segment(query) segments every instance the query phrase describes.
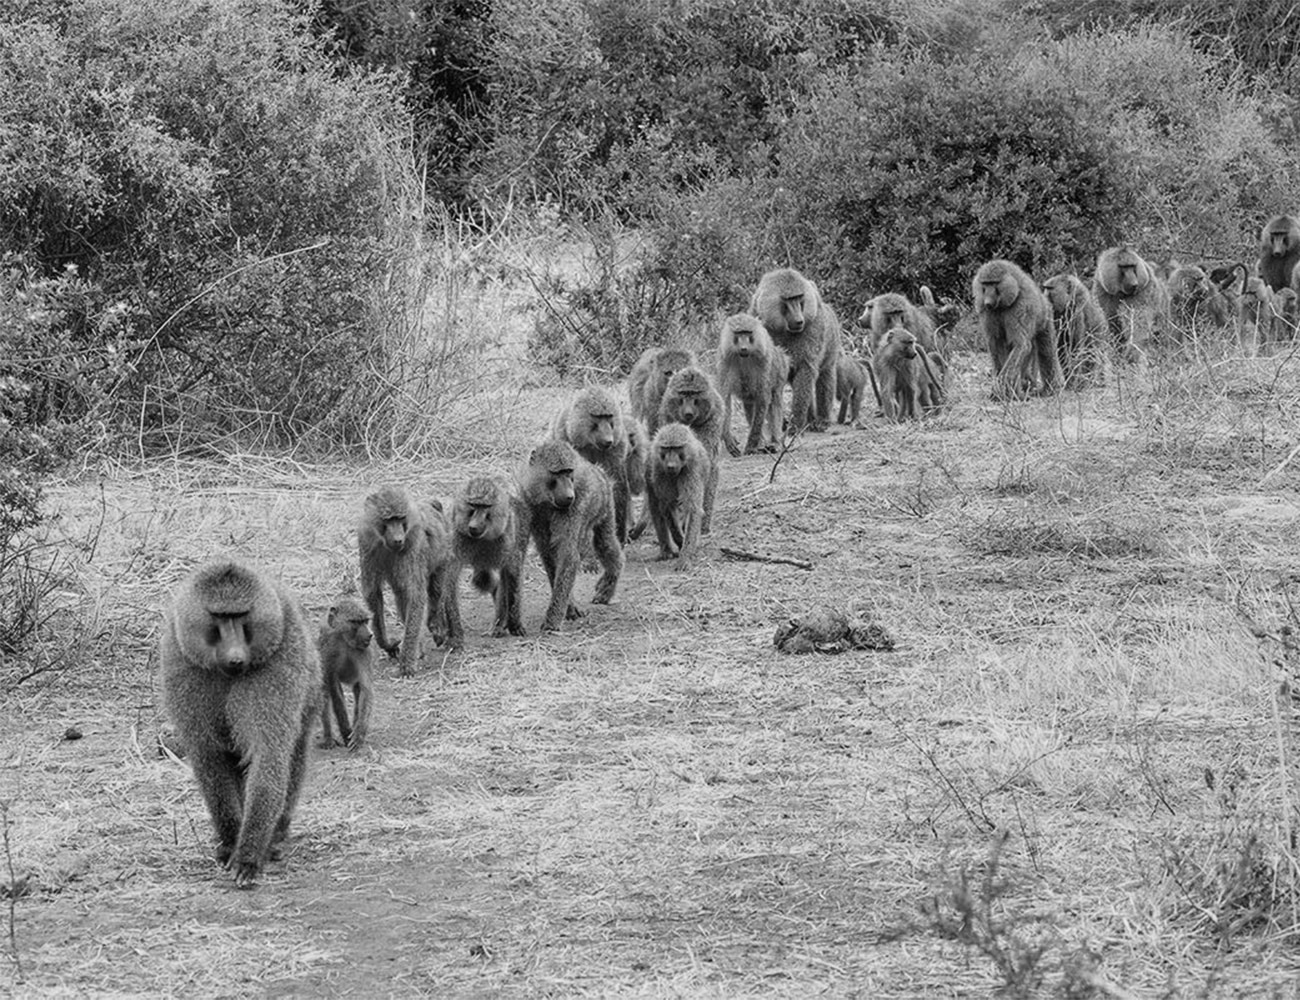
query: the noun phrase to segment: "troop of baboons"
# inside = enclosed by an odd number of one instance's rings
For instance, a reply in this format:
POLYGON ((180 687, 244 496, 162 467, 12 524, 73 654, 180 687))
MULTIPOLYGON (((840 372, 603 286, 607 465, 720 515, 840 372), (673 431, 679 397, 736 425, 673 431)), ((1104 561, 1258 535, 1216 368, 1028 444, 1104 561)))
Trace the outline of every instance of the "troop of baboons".
MULTIPOLYGON (((712 529, 723 447, 732 456, 780 452, 807 431, 826 431, 837 398, 840 423, 860 428, 867 385, 886 421, 918 420, 945 407, 951 368, 944 340, 961 310, 921 287, 919 306, 895 291, 871 297, 857 320, 866 345, 858 352, 814 282, 789 267, 762 274, 745 311, 720 322, 714 377, 692 351, 669 345, 647 348, 628 376, 626 408, 613 386, 588 386, 560 410, 513 478, 479 474, 467 479, 448 501, 414 499, 403 486, 386 485, 364 497, 357 529, 357 595, 335 598, 313 643, 295 597, 266 576, 241 563, 220 560, 202 565, 178 586, 164 621, 159 651, 161 700, 186 751, 215 828, 218 860, 232 869, 237 886, 250 886, 285 838, 306 770, 310 735, 319 716, 323 746, 363 747, 369 736, 373 706, 373 643, 410 676, 419 662, 423 632, 452 651, 464 647, 458 581, 468 567, 473 586, 495 600, 491 636, 525 636, 523 585, 526 550, 535 547, 551 589, 539 629, 550 633, 585 615, 573 598, 577 577, 587 564, 599 567, 592 604, 613 602, 628 546, 653 524, 660 559, 692 563, 712 529), (390 590, 402 628, 399 640, 388 638, 384 590, 390 590), (747 425, 743 449, 733 431, 732 398, 740 398, 747 425)), ((1255 270, 1241 263, 1152 265, 1129 245, 1101 251, 1091 280, 1058 273, 1039 284, 1012 260, 989 260, 971 274, 972 313, 988 340, 994 399, 1011 399, 1104 381, 1112 359, 1137 363, 1199 322, 1221 328, 1233 325, 1247 355, 1294 335, 1300 316, 1300 223, 1284 214, 1264 225, 1255 270)))

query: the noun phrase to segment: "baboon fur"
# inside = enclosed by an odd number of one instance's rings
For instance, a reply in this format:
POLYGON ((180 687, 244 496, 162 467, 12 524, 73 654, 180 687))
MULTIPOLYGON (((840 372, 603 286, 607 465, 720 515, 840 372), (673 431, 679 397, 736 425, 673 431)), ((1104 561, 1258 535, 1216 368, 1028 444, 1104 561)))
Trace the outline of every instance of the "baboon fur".
POLYGON ((1292 286, 1273 293, 1273 340, 1291 340, 1295 338, 1297 327, 1300 323, 1300 293, 1292 286))
POLYGON ((867 371, 856 359, 847 355, 842 355, 837 366, 837 396, 840 402, 837 423, 859 425, 864 395, 868 380, 867 371))
POLYGON ((901 326, 885 332, 873 351, 872 363, 884 416, 889 421, 898 423, 908 419, 919 419, 925 410, 937 408, 943 403, 942 388, 936 377, 926 351, 912 332, 901 326))
POLYGON ((652 440, 647 480, 647 507, 659 541, 661 559, 690 557, 698 547, 705 504, 705 487, 707 480, 709 460, 704 447, 691 429, 680 423, 668 423, 663 425, 652 440))
POLYGON ((363 746, 368 735, 373 693, 371 677, 373 666, 372 638, 369 610, 359 598, 348 595, 339 598, 328 612, 326 622, 320 630, 317 641, 321 663, 324 693, 321 746, 327 748, 335 745, 330 716, 337 722, 340 739, 350 750, 363 746), (354 716, 350 720, 344 696, 345 686, 352 690, 354 703, 354 716))
POLYGON ((592 604, 610 604, 623 566, 623 553, 616 533, 612 488, 607 478, 565 442, 551 440, 534 447, 522 476, 521 493, 527 514, 529 530, 551 585, 551 598, 541 626, 543 631, 558 631, 565 619, 577 619, 584 614, 571 601, 573 587, 582 562, 584 548, 589 540, 602 567, 592 604))
POLYGON ((1268 284, 1262 277, 1243 274, 1243 288, 1238 302, 1237 325, 1238 335, 1243 352, 1249 357, 1254 356, 1272 340, 1273 296, 1268 284))
POLYGON ((782 438, 784 388, 789 376, 789 360, 784 351, 776 347, 763 324, 754 316, 738 312, 723 321, 719 337, 719 390, 724 402, 722 439, 731 456, 741 455, 741 449, 731 430, 733 397, 740 397, 748 425, 748 434, 744 454, 776 451, 782 438), (769 439, 764 441, 765 427, 769 439))
POLYGON ((609 479, 613 487, 617 529, 620 543, 626 543, 628 535, 627 513, 630 497, 627 475, 627 459, 628 441, 623 429, 623 415, 617 399, 611 391, 598 387, 589 387, 581 392, 556 420, 553 436, 572 445, 581 456, 599 468, 609 479))
POLYGON ((227 560, 204 564, 178 586, 164 621, 159 649, 161 694, 164 709, 181 740, 205 801, 217 839, 217 859, 232 870, 237 885, 249 888, 287 834, 306 771, 310 736, 320 704, 322 677, 320 661, 297 602, 287 591, 246 565, 227 560))
POLYGON ((1047 279, 1041 287, 1052 310, 1060 367, 1067 383, 1104 380, 1107 352, 1107 327, 1104 315, 1087 285, 1074 274, 1058 274, 1047 279))
POLYGON ((1057 391, 1061 384, 1061 374, 1051 307, 1035 282, 1019 267, 1009 260, 992 260, 982 265, 975 274, 972 284, 975 309, 987 339, 994 375, 993 397, 1002 399, 1019 397, 1036 390, 1041 377, 1041 393, 1048 394, 1057 391))
POLYGON ((841 324, 832 307, 822 299, 816 286, 796 270, 786 268, 770 271, 763 275, 752 297, 748 311, 762 322, 774 342, 786 351, 789 358, 789 379, 792 386, 790 429, 795 434, 807 429, 823 431, 830 425, 835 389, 836 367, 841 350, 841 324))
POLYGON ((648 436, 652 436, 658 428, 660 405, 669 380, 677 371, 690 367, 698 367, 698 361, 694 352, 678 348, 659 347, 646 349, 630 372, 628 389, 632 413, 646 424, 648 436))
POLYGON ((404 489, 388 485, 367 496, 358 530, 361 593, 372 614, 373 628, 377 646, 390 656, 398 655, 399 674, 410 676, 419 657, 421 629, 427 616, 435 641, 440 645, 448 638, 445 633, 447 585, 452 559, 449 527, 440 507, 427 503, 422 509, 415 506, 404 489), (385 626, 383 585, 391 587, 404 628, 401 643, 389 641, 385 626))
POLYGON ((939 360, 945 359, 945 343, 948 334, 962 316, 963 307, 953 302, 938 302, 928 286, 922 285, 919 291, 921 301, 918 307, 929 319, 935 330, 935 341, 939 360))
POLYGON ((1131 247, 1118 246, 1102 251, 1098 258, 1093 283, 1093 292, 1107 321, 1113 345, 1125 360, 1141 359, 1149 348, 1151 340, 1166 330, 1169 317, 1169 302, 1167 289, 1152 267, 1131 247))
POLYGON ((494 595, 495 616, 491 634, 495 637, 527 634, 522 621, 521 576, 528 540, 528 521, 522 498, 515 494, 507 484, 488 475, 469 478, 457 493, 452 506, 452 543, 455 563, 448 582, 448 624, 453 643, 462 639, 462 624, 459 606, 459 580, 463 567, 471 568, 471 582, 478 591, 494 595))
POLYGON ((649 439, 640 420, 630 415, 624 415, 624 428, 628 441, 626 468, 629 495, 625 515, 625 522, 629 527, 629 537, 635 522, 633 512, 633 497, 644 495, 646 480, 646 472, 649 448, 649 439))
POLYGON ((708 459, 701 533, 710 534, 719 474, 719 459, 722 435, 722 400, 706 374, 698 368, 686 368, 675 373, 669 383, 661 403, 659 426, 674 422, 682 423, 692 430, 704 448, 708 459))
POLYGON ((938 343, 935 323, 927 313, 913 303, 903 294, 891 292, 879 295, 869 300, 858 322, 868 325, 871 333, 871 343, 876 344, 891 329, 902 327, 913 333, 931 356, 938 354, 938 343))
POLYGON ((1217 328, 1223 328, 1233 317, 1236 310, 1235 304, 1238 296, 1235 290, 1236 274, 1235 268, 1216 284, 1204 268, 1194 264, 1180 264, 1173 269, 1168 278, 1167 287, 1169 293, 1171 321, 1181 328, 1174 332, 1180 338, 1199 324, 1208 322, 1217 328))
POLYGON ((1278 215, 1268 221, 1261 231, 1260 240, 1260 251, 1257 270, 1260 276, 1271 291, 1276 291, 1291 285, 1296 265, 1300 260, 1300 222, 1290 215, 1278 215))

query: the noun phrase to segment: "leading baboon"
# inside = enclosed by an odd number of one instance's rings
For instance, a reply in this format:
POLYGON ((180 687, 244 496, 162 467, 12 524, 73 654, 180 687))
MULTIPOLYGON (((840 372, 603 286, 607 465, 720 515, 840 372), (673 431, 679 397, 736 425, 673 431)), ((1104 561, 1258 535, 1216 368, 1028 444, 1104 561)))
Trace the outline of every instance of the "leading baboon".
POLYGON ((705 505, 705 489, 708 473, 709 460, 704 447, 691 429, 681 423, 665 423, 652 440, 647 479, 647 507, 658 538, 661 560, 677 557, 685 559, 694 553, 698 545, 705 505))
POLYGON ((322 747, 328 748, 334 745, 331 716, 336 720, 341 740, 351 750, 363 745, 368 734, 372 695, 372 633, 369 627, 370 612, 359 598, 343 595, 328 611, 326 623, 321 629, 317 641, 321 663, 324 692, 322 711, 322 747), (352 688, 354 703, 354 717, 350 722, 344 695, 345 686, 352 688))
POLYGON ((873 352, 872 362, 883 414, 888 421, 901 422, 906 419, 919 419, 925 410, 936 408, 944 403, 942 388, 926 351, 912 332, 903 327, 896 327, 884 333, 873 352))
POLYGON ((1258 273, 1270 290, 1274 292, 1290 285, 1293 272, 1300 259, 1300 222, 1290 215, 1277 215, 1261 229, 1258 273))
POLYGON ((1073 274, 1057 274, 1043 282, 1042 290, 1052 310, 1057 339, 1059 364, 1067 383, 1104 379, 1107 355, 1106 339, 1107 329, 1105 318, 1093 295, 1083 281, 1073 274))
POLYGON ((748 434, 744 454, 775 451, 782 439, 783 409, 783 392, 789 373, 789 362, 786 353, 775 346, 763 324, 754 316, 741 313, 728 317, 721 326, 718 349, 719 390, 724 402, 722 439, 729 453, 736 457, 742 452, 731 430, 733 396, 741 399, 748 424, 748 434), (765 443, 763 439, 766 426, 770 440, 765 443))
POLYGON ((310 734, 320 702, 322 668, 295 598, 248 566, 223 560, 201 566, 177 588, 163 626, 159 650, 162 700, 166 712, 187 750, 187 756, 204 797, 218 841, 217 859, 232 870, 237 886, 249 887, 287 834, 306 770, 310 734))
POLYGON ((796 435, 807 427, 815 431, 825 430, 830 424, 835 388, 836 366, 841 350, 841 325, 832 307, 822 299, 816 286, 796 270, 786 268, 770 271, 763 275, 751 299, 749 312, 761 321, 775 343, 786 351, 790 359, 789 377, 792 387, 790 430, 796 435))
POLYGON ((699 368, 688 368, 677 372, 670 381, 661 403, 659 426, 672 422, 682 423, 693 430, 703 447, 709 460, 704 499, 704 512, 701 525, 701 533, 710 534, 719 473, 719 457, 722 435, 721 411, 722 401, 707 375, 699 368))
POLYGON ((859 427, 860 416, 868 375, 861 363, 851 356, 841 355, 837 367, 837 394, 840 404, 837 422, 841 424, 851 424, 859 427))
POLYGON ((1272 337, 1273 306, 1271 289, 1263 277, 1247 274, 1241 265, 1243 278, 1242 291, 1238 302, 1237 329, 1242 350, 1247 357, 1254 357, 1261 348, 1267 345, 1272 337))
POLYGON ((1150 265, 1131 247, 1118 246, 1102 251, 1098 258, 1093 283, 1093 293, 1107 321, 1113 345, 1125 360, 1136 360, 1144 357, 1153 337, 1165 331, 1168 322, 1169 306, 1167 289, 1150 265))
POLYGON ((380 649, 392 657, 398 654, 399 644, 388 640, 384 617, 383 585, 387 583, 392 589, 403 626, 398 671, 404 676, 411 674, 419 655, 421 629, 427 614, 436 642, 445 641, 441 624, 447 615, 444 601, 451 558, 449 534, 443 512, 432 504, 421 510, 414 506, 404 489, 387 486, 367 496, 358 532, 361 592, 372 613, 375 639, 380 649))
POLYGON ((522 620, 521 578, 523 561, 528 541, 527 515, 521 499, 504 483, 488 476, 477 476, 468 480, 456 495, 452 512, 452 541, 455 563, 448 581, 448 619, 452 642, 461 640, 462 625, 459 610, 459 571, 467 565, 472 571, 471 581, 476 590, 494 595, 495 613, 492 636, 526 635, 522 620))
POLYGON ((612 489, 607 478, 566 443, 552 440, 539 445, 531 452, 521 486, 530 532, 552 587, 551 599, 541 625, 543 631, 557 631, 565 619, 580 618, 583 613, 571 602, 572 590, 582 562, 585 545, 590 540, 602 568, 592 604, 608 604, 612 600, 623 565, 623 553, 616 534, 612 489))
POLYGON ((695 352, 678 348, 658 347, 646 349, 636 363, 629 376, 628 389, 632 414, 645 422, 649 436, 653 435, 658 428, 660 403, 669 380, 678 371, 688 367, 699 367, 695 352))
POLYGON ((627 511, 630 499, 626 465, 628 443, 623 427, 621 408, 613 393, 603 388, 589 387, 581 392, 557 418, 553 430, 553 436, 572 445, 581 456, 599 468, 609 479, 613 487, 617 529, 620 543, 627 542, 627 511))
POLYGON ((1056 392, 1062 382, 1051 308, 1035 281, 1012 261, 998 259, 987 262, 978 269, 972 283, 975 308, 986 336, 994 374, 993 398, 1018 397, 1035 390, 1041 377, 1041 392, 1045 394, 1056 392))
POLYGON ((931 357, 939 354, 935 324, 928 313, 912 303, 905 295, 891 292, 875 296, 867 304, 858 322, 868 325, 871 332, 871 344, 877 344, 888 331, 897 327, 902 327, 912 332, 931 357))

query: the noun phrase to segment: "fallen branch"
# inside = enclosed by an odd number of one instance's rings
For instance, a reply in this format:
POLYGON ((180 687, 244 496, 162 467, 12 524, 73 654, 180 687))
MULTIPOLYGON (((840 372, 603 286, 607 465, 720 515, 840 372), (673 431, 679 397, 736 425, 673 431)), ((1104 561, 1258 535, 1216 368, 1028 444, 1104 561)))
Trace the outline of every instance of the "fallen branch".
POLYGON ((786 564, 810 571, 814 567, 811 561, 786 557, 762 554, 728 547, 720 546, 719 550, 722 555, 738 560, 753 561, 776 564, 786 564))

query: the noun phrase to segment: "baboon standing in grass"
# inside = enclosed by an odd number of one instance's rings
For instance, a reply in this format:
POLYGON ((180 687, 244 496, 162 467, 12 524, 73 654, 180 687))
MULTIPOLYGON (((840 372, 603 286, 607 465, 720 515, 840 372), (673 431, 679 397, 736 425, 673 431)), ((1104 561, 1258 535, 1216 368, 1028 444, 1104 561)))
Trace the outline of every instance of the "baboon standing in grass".
POLYGON ((624 430, 621 409, 613 393, 603 388, 589 387, 581 392, 556 419, 553 436, 572 445, 581 456, 599 468, 609 479, 613 487, 617 529, 620 543, 626 543, 628 535, 627 512, 630 501, 629 485, 627 479, 627 456, 628 440, 624 430))
POLYGON ((492 632, 493 637, 527 634, 522 619, 521 577, 528 536, 527 516, 521 499, 513 494, 506 484, 487 475, 468 479, 455 496, 452 513, 452 540, 455 562, 448 584, 449 627, 453 630, 452 641, 460 641, 462 626, 459 608, 459 571, 466 566, 472 570, 471 583, 478 591, 494 595, 495 614, 492 632))
POLYGON ((322 748, 334 747, 331 716, 337 721, 340 739, 350 749, 360 748, 367 739, 373 692, 371 678, 373 660, 369 610, 361 600, 352 596, 342 596, 329 610, 326 623, 321 629, 317 641, 323 675, 324 701, 322 708, 322 748), (354 719, 349 719, 344 693, 345 686, 351 688, 354 699, 354 719))
POLYGON ((883 413, 887 420, 898 423, 908 419, 919 419, 925 410, 936 408, 943 403, 942 389, 924 348, 912 332, 902 327, 895 327, 882 336, 874 351, 872 361, 883 413))
POLYGON ((1099 255, 1093 282, 1093 292, 1107 320, 1113 345, 1125 360, 1139 360, 1145 356, 1153 337, 1165 331, 1169 317, 1169 302, 1167 289, 1154 270, 1134 249, 1124 246, 1108 248, 1099 255))
POLYGON ((775 346, 762 323, 752 315, 741 313, 727 317, 721 328, 718 347, 719 391, 725 403, 721 438, 731 456, 740 456, 741 449, 731 430, 733 396, 741 399, 748 424, 748 434, 744 454, 775 451, 782 438, 784 388, 789 375, 789 362, 785 352, 775 346), (763 440, 765 426, 769 437, 767 443, 763 440))
POLYGON ((868 375, 861 363, 851 356, 842 355, 837 365, 837 394, 840 404, 837 422, 841 424, 850 424, 860 427, 860 415, 865 391, 868 381, 868 375))
POLYGON ((709 461, 704 448, 692 430, 681 423, 666 423, 657 432, 651 444, 651 454, 647 478, 647 504, 660 546, 660 559, 679 558, 685 559, 694 554, 698 546, 705 504, 704 497, 709 461))
POLYGON ((694 431, 708 458, 701 534, 710 534, 719 474, 719 459, 722 437, 721 398, 706 374, 698 368, 689 368, 676 372, 670 381, 661 403, 659 426, 674 422, 682 423, 694 431))
POLYGON ((565 619, 577 619, 584 614, 571 602, 572 590, 582 562, 585 543, 590 540, 602 568, 592 603, 610 604, 623 566, 623 553, 616 534, 612 488, 606 477, 566 443, 552 440, 533 448, 522 480, 522 496, 527 512, 529 529, 552 588, 551 599, 542 624, 542 631, 558 631, 565 619))
POLYGON ((164 621, 160 643, 161 694, 164 707, 181 740, 207 806, 217 838, 217 860, 232 870, 237 886, 249 887, 286 837, 306 771, 310 734, 320 703, 322 676, 319 658, 296 600, 286 591, 242 563, 223 561, 204 564, 178 586, 164 621))
POLYGON ((1107 355, 1107 329, 1105 317, 1087 285, 1074 274, 1057 274, 1046 280, 1042 287, 1051 308, 1056 332, 1060 366, 1067 383, 1104 379, 1107 355))
POLYGON ((1261 230, 1258 272, 1270 291, 1276 291, 1291 285, 1296 265, 1300 260, 1300 222, 1290 215, 1278 215, 1271 219, 1261 230))
POLYGON ((689 367, 699 367, 695 352, 679 348, 657 347, 646 349, 634 366, 629 376, 628 390, 632 414, 645 422, 648 434, 652 436, 658 428, 660 404, 669 380, 676 372, 689 367))
POLYGON ((1061 374, 1051 307, 1035 282, 1017 265, 1007 260, 992 260, 982 265, 975 274, 972 284, 975 308, 986 336, 994 374, 993 396, 1000 399, 1020 397, 1035 391, 1041 378, 1041 393, 1055 393, 1061 385, 1061 374))
POLYGON ((823 432, 830 424, 835 388, 836 368, 841 349, 842 332, 840 322, 832 307, 822 299, 816 286, 796 270, 787 268, 770 271, 763 275, 752 297, 749 312, 760 320, 775 343, 789 355, 789 379, 792 386, 790 429, 796 435, 806 429, 823 432))

